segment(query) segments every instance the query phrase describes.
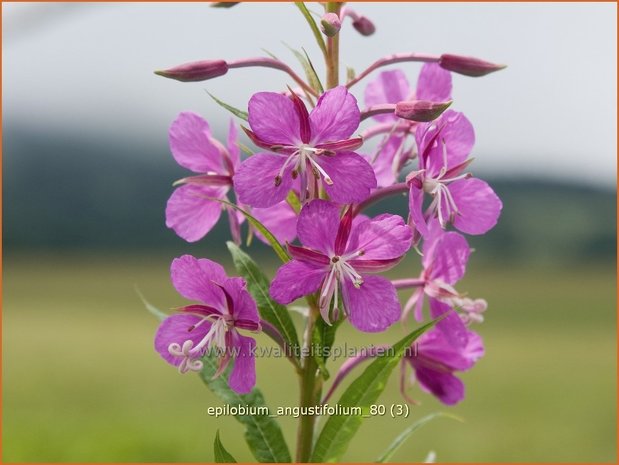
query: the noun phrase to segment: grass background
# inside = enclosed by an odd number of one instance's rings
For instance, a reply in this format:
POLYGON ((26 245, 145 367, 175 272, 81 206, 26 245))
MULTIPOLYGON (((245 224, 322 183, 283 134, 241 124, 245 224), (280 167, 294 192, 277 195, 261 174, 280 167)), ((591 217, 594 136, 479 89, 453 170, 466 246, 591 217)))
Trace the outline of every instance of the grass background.
MULTIPOLYGON (((181 376, 161 360, 151 347, 157 321, 144 309, 133 288, 136 284, 152 303, 164 309, 184 303, 169 283, 167 271, 172 255, 161 251, 133 256, 62 254, 8 256, 4 262, 3 331, 3 462, 132 461, 211 461, 215 430, 220 429, 223 443, 240 462, 253 460, 242 438, 242 428, 234 418, 211 418, 206 407, 222 405, 194 375, 181 376)), ((473 370, 463 375, 467 388, 466 400, 456 407, 446 408, 416 387, 410 392, 422 405, 412 408, 411 419, 367 418, 344 458, 348 461, 372 461, 412 420, 433 411, 449 411, 465 418, 465 424, 441 417, 417 432, 392 459, 399 462, 422 461, 430 450, 436 451, 439 461, 587 461, 614 462, 616 458, 616 378, 615 269, 613 265, 560 266, 511 266, 472 258, 468 276, 457 287, 488 299, 487 321, 477 328, 485 339, 487 354, 473 370)), ((297 384, 291 366, 283 359, 258 359, 258 382, 271 408, 297 405, 297 384)), ((335 343, 353 346, 396 340, 403 334, 400 326, 383 335, 358 334, 344 324, 335 343)), ((380 403, 401 403, 395 372, 380 403)), ((289 417, 280 420, 292 450, 297 422, 289 417)), ((416 266, 412 256, 392 274, 400 277, 416 266)), ((259 343, 271 344, 260 336, 259 343)))

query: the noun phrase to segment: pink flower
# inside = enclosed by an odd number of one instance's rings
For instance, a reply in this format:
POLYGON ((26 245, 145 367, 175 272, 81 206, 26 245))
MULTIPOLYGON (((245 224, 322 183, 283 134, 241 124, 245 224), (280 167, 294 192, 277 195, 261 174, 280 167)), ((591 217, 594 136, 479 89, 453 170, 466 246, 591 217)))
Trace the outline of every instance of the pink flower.
POLYGON ((301 202, 316 197, 321 183, 334 202, 341 203, 359 202, 365 199, 376 185, 376 180, 372 169, 364 159, 352 151, 362 144, 362 138, 350 138, 360 122, 360 113, 355 99, 343 85, 324 93, 318 101, 316 107, 309 113, 300 98, 293 93, 290 98, 277 93, 263 92, 252 95, 249 104, 249 122, 252 130, 245 130, 255 144, 274 153, 257 153, 243 162, 234 177, 234 185, 240 202, 256 207, 268 207, 283 201, 293 186, 295 179, 299 178, 301 202))
MULTIPOLYGON (((217 223, 223 210, 227 211, 232 236, 236 242, 240 243, 240 226, 244 219, 242 214, 214 199, 230 201, 228 194, 232 185, 232 177, 241 164, 237 133, 234 123, 230 122, 227 148, 212 136, 207 121, 195 113, 183 112, 174 121, 169 131, 169 140, 171 151, 176 161, 182 166, 198 174, 181 180, 182 185, 175 190, 167 202, 166 213, 166 225, 188 242, 194 242, 203 238, 217 223)), ((293 209, 285 202, 281 202, 270 208, 260 209, 252 212, 281 242, 290 241, 295 239, 296 216, 293 209)), ((258 238, 266 243, 261 234, 257 233, 258 238)))
POLYGON ((350 209, 340 220, 339 208, 330 202, 322 200, 313 200, 302 209, 297 226, 297 233, 303 247, 288 245, 293 260, 280 267, 270 287, 270 295, 280 303, 287 304, 298 298, 320 290, 319 305, 321 313, 326 322, 330 323, 330 308, 336 313, 341 304, 352 325, 361 331, 372 332, 382 331, 399 319, 401 309, 394 286, 385 278, 367 274, 386 270, 395 265, 410 248, 412 236, 410 229, 400 216, 385 214, 372 219, 361 217, 354 218, 350 209))
POLYGON ((466 343, 458 347, 451 345, 443 332, 434 329, 422 335, 416 343, 402 360, 401 392, 407 400, 413 402, 406 394, 406 365, 412 366, 413 372, 411 381, 417 380, 423 390, 431 393, 446 405, 453 405, 461 401, 464 397, 464 383, 455 376, 455 372, 469 370, 484 354, 484 348, 482 339, 478 334, 472 331, 466 331, 466 343))
POLYGON ((471 124, 462 113, 449 110, 434 122, 420 125, 415 132, 419 155, 419 170, 409 174, 407 178, 410 188, 409 203, 411 222, 423 237, 428 234, 427 221, 436 216, 444 229, 449 222, 462 232, 475 235, 483 234, 496 225, 502 206, 502 202, 486 182, 472 177, 470 173, 463 172, 472 160, 468 158, 474 143, 474 132, 471 124), (433 200, 424 213, 422 213, 424 194, 429 194, 433 200))
POLYGON ((222 266, 207 259, 197 259, 187 254, 174 260, 171 266, 171 278, 176 289, 183 297, 201 303, 188 305, 179 309, 179 313, 168 317, 160 324, 155 337, 155 349, 165 361, 177 367, 182 374, 188 371, 201 371, 203 365, 200 360, 208 350, 217 350, 220 357, 220 364, 215 376, 219 376, 234 358, 233 367, 228 380, 230 387, 238 393, 248 393, 255 384, 255 360, 254 355, 255 339, 239 334, 238 329, 256 332, 261 330, 260 321, 256 305, 246 288, 245 281, 241 278, 228 278, 222 266))

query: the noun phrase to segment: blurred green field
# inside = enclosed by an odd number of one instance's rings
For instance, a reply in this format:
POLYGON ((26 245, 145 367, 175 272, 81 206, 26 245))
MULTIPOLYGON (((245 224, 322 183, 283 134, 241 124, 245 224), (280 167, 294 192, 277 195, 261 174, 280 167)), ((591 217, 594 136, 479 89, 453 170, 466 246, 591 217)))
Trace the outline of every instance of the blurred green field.
MULTIPOLYGON (((2 436, 3 462, 136 462, 212 462, 212 442, 218 428, 224 443, 240 462, 253 460, 242 438, 242 427, 232 418, 210 418, 206 407, 222 405, 194 375, 180 376, 152 351, 152 338, 158 322, 145 311, 134 290, 134 284, 159 308, 170 308, 183 303, 169 283, 167 254, 160 251, 141 256, 38 256, 5 258, 3 281, 3 421, 2 436)), ((398 462, 420 461, 433 449, 439 461, 478 462, 494 461, 583 462, 616 462, 616 364, 615 269, 610 264, 584 267, 528 268, 472 262, 469 275, 458 288, 486 298, 490 305, 485 324, 477 327, 486 341, 487 356, 465 376, 468 397, 456 408, 447 408, 415 389, 412 394, 423 403, 413 409, 411 419, 374 418, 366 420, 346 455, 346 461, 372 461, 411 420, 437 410, 452 412, 466 419, 464 423, 439 418, 414 435, 393 458, 398 462)), ((271 407, 296 405, 297 385, 291 366, 283 359, 258 359, 258 381, 271 407)), ((339 332, 337 342, 351 346, 396 340, 404 331, 398 327, 383 335, 360 335, 346 327, 339 332)), ((401 402, 395 373, 380 403, 401 402)), ((296 422, 285 417, 281 422, 292 449, 296 422)), ((412 262, 399 267, 393 276, 402 276, 412 262)))

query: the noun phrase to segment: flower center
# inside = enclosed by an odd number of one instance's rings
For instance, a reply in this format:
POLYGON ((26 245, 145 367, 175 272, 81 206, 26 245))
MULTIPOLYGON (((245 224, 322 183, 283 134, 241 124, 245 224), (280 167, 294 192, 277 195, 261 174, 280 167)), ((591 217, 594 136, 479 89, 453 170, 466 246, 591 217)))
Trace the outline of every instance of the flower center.
POLYGON ((318 162, 318 157, 327 151, 312 147, 306 144, 300 144, 293 153, 288 156, 274 180, 276 186, 280 185, 286 169, 292 164, 293 166, 291 173, 293 179, 301 177, 301 202, 307 199, 307 189, 311 184, 308 178, 308 171, 311 171, 313 175, 316 179, 322 179, 328 185, 332 185, 333 181, 330 177, 318 162))
POLYGON ((188 332, 191 332, 207 321, 211 322, 211 327, 204 337, 194 346, 193 340, 185 340, 182 345, 178 343, 171 343, 168 347, 168 352, 173 356, 182 358, 181 362, 178 368, 179 372, 184 373, 188 371, 202 371, 203 363, 198 359, 203 356, 206 350, 216 349, 222 353, 226 350, 226 346, 225 337, 228 330, 233 325, 230 316, 218 314, 204 317, 194 325, 188 328, 188 332))
POLYGON ((332 300, 334 311, 337 311, 339 303, 339 285, 344 283, 346 280, 350 280, 357 289, 363 284, 363 278, 347 260, 353 259, 359 256, 363 255, 363 251, 359 251, 340 256, 334 255, 330 256, 329 272, 323 283, 319 299, 319 307, 322 315, 326 322, 330 324, 329 312, 332 300))

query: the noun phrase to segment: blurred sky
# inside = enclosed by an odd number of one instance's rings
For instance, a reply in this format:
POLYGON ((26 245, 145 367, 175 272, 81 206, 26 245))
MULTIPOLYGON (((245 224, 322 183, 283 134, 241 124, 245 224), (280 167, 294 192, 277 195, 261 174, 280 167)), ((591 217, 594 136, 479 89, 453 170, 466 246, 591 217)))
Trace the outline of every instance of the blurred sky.
MULTIPOLYGON (((151 71, 193 60, 211 58, 235 59, 263 54, 261 47, 294 64, 294 58, 281 41, 298 48, 304 45, 318 66, 321 56, 303 19, 292 4, 258 3, 239 5, 230 10, 209 8, 205 3, 112 3, 106 4, 54 3, 3 3, 3 112, 5 125, 26 125, 31 131, 49 131, 69 135, 88 134, 100 141, 132 138, 165 147, 167 128, 178 112, 185 110, 199 111, 217 128, 223 126, 229 116, 206 95, 204 88, 236 107, 244 107, 250 95, 256 90, 281 90, 286 76, 274 70, 233 70, 224 78, 201 83, 183 84, 155 76, 151 71)), ((555 177, 607 186, 616 184, 616 3, 547 4, 359 3, 351 6, 374 20, 378 32, 370 38, 360 37, 347 20, 342 41, 342 61, 359 71, 387 53, 412 51, 471 55, 510 65, 506 70, 483 78, 455 76, 454 109, 464 111, 476 127, 478 170, 504 176, 524 174, 555 177)), ((401 66, 414 84, 419 65, 407 64, 401 66)), ((358 97, 362 96, 362 86, 353 88, 358 97)), ((320 11, 320 5, 310 3, 310 10, 320 11)))

